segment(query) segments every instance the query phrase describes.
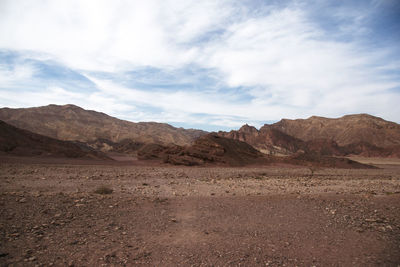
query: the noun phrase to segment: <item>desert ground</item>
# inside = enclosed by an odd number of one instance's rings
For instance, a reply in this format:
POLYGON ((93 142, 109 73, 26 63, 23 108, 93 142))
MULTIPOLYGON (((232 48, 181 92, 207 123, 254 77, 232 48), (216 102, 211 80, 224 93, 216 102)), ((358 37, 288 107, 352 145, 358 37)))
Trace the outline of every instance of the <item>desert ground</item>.
POLYGON ((395 161, 375 161, 379 169, 313 169, 283 165, 238 168, 218 167, 181 167, 128 161, 117 163, 88 161, 28 159, 2 157, 0 164, 0 266, 130 266, 134 265, 151 266, 400 266, 400 163, 395 161))

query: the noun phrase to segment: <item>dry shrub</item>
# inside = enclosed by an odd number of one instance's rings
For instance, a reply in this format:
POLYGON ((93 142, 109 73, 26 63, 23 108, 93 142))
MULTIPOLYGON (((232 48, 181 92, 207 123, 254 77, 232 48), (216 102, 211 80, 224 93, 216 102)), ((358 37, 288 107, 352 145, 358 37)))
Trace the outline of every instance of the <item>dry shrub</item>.
POLYGON ((94 193, 101 194, 111 194, 113 191, 113 189, 107 186, 103 185, 99 186, 94 192, 94 193))

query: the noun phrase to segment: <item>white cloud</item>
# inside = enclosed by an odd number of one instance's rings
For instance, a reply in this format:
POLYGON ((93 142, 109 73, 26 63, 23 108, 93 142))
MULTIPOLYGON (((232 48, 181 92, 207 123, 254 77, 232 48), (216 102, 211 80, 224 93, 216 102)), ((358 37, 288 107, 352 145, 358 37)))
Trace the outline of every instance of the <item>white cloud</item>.
POLYGON ((114 98, 109 98, 96 92, 92 93, 82 92, 83 93, 72 92, 60 87, 54 86, 50 86, 39 91, 38 90, 24 91, 22 95, 20 89, 11 91, 9 90, 0 89, 0 106, 4 106, 13 108, 43 106, 50 104, 64 105, 73 103, 86 109, 101 111, 118 117, 124 113, 134 110, 134 106, 120 103, 114 98))
POLYGON ((27 82, 31 79, 37 71, 35 67, 33 65, 26 63, 21 63, 23 64, 18 64, 10 68, 4 64, 0 64, 0 82, 1 86, 6 87, 12 88, 14 87, 16 83, 27 82))
POLYGON ((186 47, 187 43, 209 31, 219 27, 229 13, 224 11, 221 1, 160 1, 156 0, 142 1, 117 1, 95 0, 81 1, 77 0, 63 1, 55 1, 45 0, 40 3, 28 1, 2 1, 0 8, 0 31, 3 37, 0 41, 0 48, 47 53, 72 68, 86 70, 112 71, 139 66, 176 67, 189 62, 196 56, 196 47, 186 47))
POLYGON ((202 63, 217 69, 224 73, 225 81, 228 86, 245 86, 250 87, 249 91, 254 97, 251 107, 253 114, 246 114, 250 118, 259 117, 259 111, 265 111, 264 119, 277 119, 283 116, 295 118, 309 114, 341 114, 344 108, 349 112, 368 112, 385 113, 386 117, 393 113, 387 109, 387 105, 393 101, 387 101, 400 93, 384 93, 389 90, 400 86, 400 81, 387 79, 379 70, 385 63, 383 59, 384 53, 369 50, 365 51, 359 43, 340 42, 332 40, 308 21, 303 12, 297 9, 284 9, 273 12, 268 16, 244 21, 232 26, 220 41, 206 48, 202 63), (372 94, 380 96, 374 102, 370 102, 372 94), (371 106, 364 104, 368 102, 371 106))
MULTIPOLYGON (((364 24, 370 14, 368 8, 357 10, 346 8, 332 10, 332 16, 347 23, 338 25, 337 32, 327 32, 309 17, 306 4, 295 1, 286 5, 268 6, 259 10, 254 10, 239 1, 150 0, 146 1, 109 1, 103 0, 81 1, 77 0, 61 1, 44 0, 40 2, 18 1, 0 1, 0 49, 17 51, 23 56, 40 60, 51 59, 85 75, 94 82, 97 92, 71 93, 69 88, 44 86, 42 91, 26 92, 23 100, 19 99, 16 92, 3 91, 0 101, 32 106, 51 103, 73 103, 124 118, 135 120, 173 121, 190 123, 194 121, 204 124, 222 124, 235 127, 244 122, 304 117, 314 115, 339 116, 348 113, 367 112, 400 122, 398 103, 399 92, 391 89, 400 87, 400 80, 384 73, 399 69, 399 60, 388 60, 391 51, 387 49, 377 50, 362 43, 357 37, 370 32, 364 24), (212 95, 202 89, 202 81, 191 80, 183 76, 176 83, 183 81, 195 82, 198 92, 181 89, 167 92, 155 89, 147 90, 124 86, 124 71, 150 67, 172 72, 190 65, 206 69, 212 76, 220 78, 212 95), (86 74, 101 71, 117 75, 122 80, 113 82, 86 74), (233 93, 237 86, 240 95, 251 96, 240 101, 233 93), (341 34, 354 34, 353 38, 345 41, 338 38, 341 34), (205 114, 204 118, 200 118, 195 114, 205 114)), ((0 65, 0 83, 2 88, 10 88, 34 78, 36 70, 32 65, 19 62, 11 69, 0 65)), ((151 85, 151 75, 145 77, 147 85, 151 85)))
MULTIPOLYGON (((163 109, 165 112, 175 114, 171 119, 179 113, 185 114, 186 113, 192 114, 225 115, 237 116, 245 111, 245 107, 241 107, 230 102, 229 98, 225 99, 221 99, 219 95, 215 96, 211 96, 206 93, 181 91, 169 92, 149 90, 143 90, 128 88, 115 83, 111 81, 87 76, 87 78, 94 82, 103 95, 108 98, 113 98, 121 102, 129 103, 163 109)), ((181 117, 179 114, 177 117, 181 117)))

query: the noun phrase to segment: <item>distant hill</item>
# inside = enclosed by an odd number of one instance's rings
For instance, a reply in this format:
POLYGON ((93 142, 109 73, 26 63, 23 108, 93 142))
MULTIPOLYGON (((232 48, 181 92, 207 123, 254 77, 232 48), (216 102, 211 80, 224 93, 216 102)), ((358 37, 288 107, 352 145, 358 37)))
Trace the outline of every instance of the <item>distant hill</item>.
MULTIPOLYGON (((199 130, 176 128, 168 124, 152 122, 143 122, 135 123, 118 119, 96 111, 86 110, 74 105, 49 105, 41 107, 16 109, 4 108, 0 108, 0 119, 10 124, 19 128, 43 135, 61 140, 78 141, 95 144, 97 148, 101 148, 105 151, 113 148, 108 146, 108 142, 113 143, 126 142, 130 140, 141 143, 152 143, 167 144, 171 143, 179 145, 190 145, 195 139, 207 133, 199 130)), ((118 144, 119 149, 124 148, 123 144, 118 144)))
POLYGON ((0 120, 0 152, 7 155, 28 156, 45 156, 58 157, 81 158, 108 159, 103 153, 96 151, 89 147, 83 144, 76 143, 69 141, 62 141, 41 135, 33 133, 29 131, 20 129, 6 123, 0 120))
POLYGON ((289 120, 285 119, 273 124, 266 124, 258 130, 254 127, 246 124, 236 131, 220 132, 211 135, 204 131, 192 129, 176 128, 168 124, 152 122, 143 122, 135 123, 118 119, 102 113, 85 109, 72 105, 50 105, 41 107, 16 109, 6 108, 0 108, 0 119, 13 126, 35 133, 56 139, 67 141, 81 142, 99 151, 128 154, 145 158, 153 153, 159 157, 159 150, 165 154, 165 148, 169 148, 170 161, 177 161, 184 159, 171 152, 172 148, 184 154, 187 160, 198 159, 205 156, 201 161, 208 161, 207 157, 220 146, 224 146, 224 158, 213 157, 213 160, 220 162, 225 161, 232 165, 245 163, 249 158, 245 157, 239 160, 246 149, 239 142, 243 142, 262 153, 277 156, 287 156, 302 153, 319 156, 341 156, 356 155, 372 157, 400 157, 400 125, 367 114, 349 115, 340 118, 334 119, 313 116, 308 119, 289 120), (239 141, 235 143, 224 139, 239 141))
POLYGON ((326 156, 322 156, 316 153, 305 153, 303 152, 295 153, 288 157, 280 157, 264 154, 253 148, 252 146, 245 142, 229 138, 222 137, 214 133, 212 133, 201 137, 195 141, 193 145, 187 147, 175 146, 163 146, 155 144, 148 144, 144 146, 137 152, 140 159, 146 160, 153 159, 151 160, 162 159, 164 163, 169 163, 175 165, 185 165, 189 166, 198 165, 216 165, 237 166, 258 165, 281 164, 299 165, 303 166, 314 167, 345 168, 375 168, 375 167, 359 163, 345 158, 341 158, 326 156))
POLYGON ((183 147, 175 145, 171 146, 164 146, 153 144, 149 144, 142 147, 138 152, 139 159, 161 159, 166 163, 170 163, 176 165, 188 165, 219 164, 233 166, 241 166, 255 164, 262 164, 267 162, 265 155, 255 149, 250 145, 244 142, 232 139, 221 137, 215 134, 209 134, 199 138, 190 146, 183 147))
POLYGON ((265 154, 284 155, 289 155, 302 151, 308 153, 316 153, 323 156, 338 156, 357 155, 371 157, 400 157, 400 125, 379 118, 364 114, 359 115, 350 115, 337 119, 330 119, 319 117, 312 117, 306 120, 288 120, 284 119, 279 122, 270 125, 266 124, 258 130, 254 127, 247 125, 242 126, 239 130, 227 132, 218 132, 219 136, 225 137, 246 142, 265 154))
POLYGON ((284 133, 302 140, 307 141, 319 139, 326 139, 335 141, 338 145, 343 146, 363 142, 382 148, 400 145, 400 125, 396 123, 387 121, 381 118, 372 116, 367 114, 358 114, 356 115, 348 115, 334 119, 314 116, 307 119, 298 119, 294 120, 284 119, 276 123, 269 125, 265 125, 260 129, 265 128, 276 129, 284 133))

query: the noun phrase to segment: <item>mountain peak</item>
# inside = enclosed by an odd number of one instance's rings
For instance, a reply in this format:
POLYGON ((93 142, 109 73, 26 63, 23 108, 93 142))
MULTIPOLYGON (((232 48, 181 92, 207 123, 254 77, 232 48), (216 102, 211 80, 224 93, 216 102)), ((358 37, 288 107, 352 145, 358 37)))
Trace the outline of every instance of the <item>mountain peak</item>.
POLYGON ((258 132, 258 130, 253 126, 251 126, 247 124, 244 125, 237 131, 241 132, 245 132, 249 133, 254 132, 258 132))

